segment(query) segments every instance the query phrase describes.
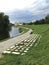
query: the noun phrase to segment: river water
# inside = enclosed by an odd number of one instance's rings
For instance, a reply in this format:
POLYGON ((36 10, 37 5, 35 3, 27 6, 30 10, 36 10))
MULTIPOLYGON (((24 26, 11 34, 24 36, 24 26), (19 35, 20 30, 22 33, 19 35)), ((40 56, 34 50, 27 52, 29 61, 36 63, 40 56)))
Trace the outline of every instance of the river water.
POLYGON ((12 26, 10 32, 9 33, 10 37, 14 37, 18 35, 20 32, 19 33, 19 28, 12 26))
POLYGON ((12 26, 10 31, 2 30, 4 31, 0 32, 0 40, 3 40, 7 38, 11 38, 16 36, 20 33, 19 28, 12 26))

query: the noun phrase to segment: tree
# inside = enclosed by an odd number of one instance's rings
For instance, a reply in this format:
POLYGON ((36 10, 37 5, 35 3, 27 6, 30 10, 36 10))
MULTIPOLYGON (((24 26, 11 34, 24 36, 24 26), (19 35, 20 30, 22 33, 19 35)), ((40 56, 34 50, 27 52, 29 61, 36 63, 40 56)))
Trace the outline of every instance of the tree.
POLYGON ((4 17, 4 29, 9 30, 9 18, 6 14, 4 17))
POLYGON ((35 24, 39 24, 39 21, 37 20, 33 23, 35 24))
POLYGON ((45 18, 45 21, 48 25, 49 23, 49 16, 48 14, 45 18))
POLYGON ((9 18, 6 14, 5 16, 4 13, 0 13, 0 31, 7 30, 8 30, 9 26, 9 18))
POLYGON ((5 14, 1 12, 0 15, 0 40, 1 40, 5 38, 9 37, 9 31, 8 33, 9 29, 9 23, 10 25, 9 17, 7 15, 3 15, 5 14))
POLYGON ((0 23, 3 23, 4 19, 4 13, 0 13, 0 23))
POLYGON ((29 21, 28 25, 32 25, 34 23, 30 22, 29 21))

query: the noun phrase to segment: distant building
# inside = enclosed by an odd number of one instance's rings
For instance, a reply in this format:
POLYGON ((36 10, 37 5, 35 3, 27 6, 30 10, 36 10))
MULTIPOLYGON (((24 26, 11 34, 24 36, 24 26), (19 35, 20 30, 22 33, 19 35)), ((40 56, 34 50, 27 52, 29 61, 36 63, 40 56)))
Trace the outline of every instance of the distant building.
POLYGON ((20 26, 24 24, 22 23, 18 23, 16 21, 14 25, 16 26, 20 26))

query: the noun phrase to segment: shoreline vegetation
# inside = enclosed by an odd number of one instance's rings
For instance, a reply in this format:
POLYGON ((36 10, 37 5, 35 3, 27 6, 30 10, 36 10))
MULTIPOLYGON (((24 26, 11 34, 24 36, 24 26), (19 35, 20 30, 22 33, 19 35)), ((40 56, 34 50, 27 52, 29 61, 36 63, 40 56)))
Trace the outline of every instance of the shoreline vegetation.
POLYGON ((4 39, 5 38, 9 37, 9 32, 8 32, 10 29, 10 25, 9 16, 4 14, 2 11, 0 14, 0 40, 4 39))
POLYGON ((32 64, 30 65, 38 65, 36 64, 41 65, 46 65, 44 64, 49 65, 49 59, 48 61, 49 57, 49 42, 48 44, 49 40, 49 25, 45 24, 47 25, 29 25, 28 26, 26 25, 20 27, 24 27, 29 28, 35 31, 32 33, 37 33, 41 35, 42 36, 39 42, 39 44, 38 42, 36 47, 34 47, 34 46, 30 48, 30 49, 26 54, 22 56, 18 55, 6 54, 5 54, 3 58, 0 59, 0 65, 5 65, 3 64, 8 65, 26 65, 24 64, 28 65, 32 64), (13 61, 14 61, 14 62, 13 63, 13 61))
POLYGON ((17 26, 14 27, 19 28, 19 32, 21 32, 19 34, 15 36, 10 38, 11 37, 1 40, 0 41, 1 42, 3 42, 13 38, 21 35, 28 31, 28 30, 30 30, 20 26, 15 27, 17 26))
MULTIPOLYGON (((39 42, 37 41, 35 46, 33 45, 28 51, 28 53, 27 51, 25 55, 17 55, 9 54, 5 54, 4 57, 0 58, 0 65, 49 65, 49 15, 47 15, 44 19, 38 20, 34 22, 27 23, 23 23, 23 25, 18 27, 20 28, 20 32, 25 31, 25 32, 29 29, 31 29, 33 30, 33 34, 40 34, 41 36, 41 38, 39 42), (27 28, 28 28, 28 29, 27 29, 27 28)), ((1 31, 6 30, 6 31, 10 29, 8 29, 9 27, 8 28, 9 25, 9 17, 5 15, 2 13, 0 13, 0 31, 3 30, 1 31)), ((1 36, 1 32, 0 34, 1 36)))

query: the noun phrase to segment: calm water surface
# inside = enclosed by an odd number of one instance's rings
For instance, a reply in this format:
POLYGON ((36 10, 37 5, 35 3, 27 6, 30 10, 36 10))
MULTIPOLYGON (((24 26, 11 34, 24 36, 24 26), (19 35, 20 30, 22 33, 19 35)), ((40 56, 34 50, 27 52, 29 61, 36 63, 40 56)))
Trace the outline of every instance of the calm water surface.
POLYGON ((17 28, 13 26, 12 25, 11 30, 9 33, 10 37, 14 37, 18 35, 20 32, 19 33, 19 28, 17 28))

